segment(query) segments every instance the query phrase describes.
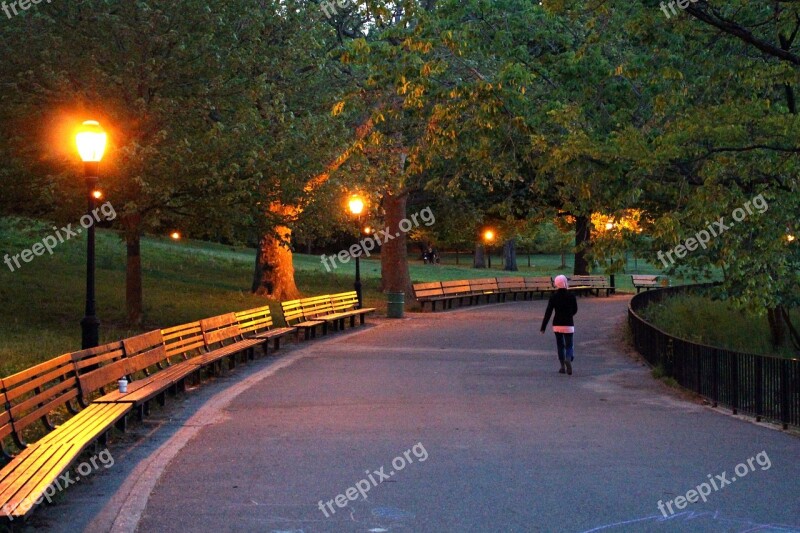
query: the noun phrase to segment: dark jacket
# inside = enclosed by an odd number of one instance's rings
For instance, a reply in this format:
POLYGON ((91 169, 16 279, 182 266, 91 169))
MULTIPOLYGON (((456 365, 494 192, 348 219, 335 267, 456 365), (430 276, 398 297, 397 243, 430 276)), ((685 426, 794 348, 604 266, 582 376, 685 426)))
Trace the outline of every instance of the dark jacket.
POLYGON ((565 289, 558 289, 555 293, 551 295, 541 327, 541 331, 545 331, 547 325, 554 310, 555 315, 553 322, 553 326, 574 326, 573 317, 577 312, 577 300, 574 294, 565 289))

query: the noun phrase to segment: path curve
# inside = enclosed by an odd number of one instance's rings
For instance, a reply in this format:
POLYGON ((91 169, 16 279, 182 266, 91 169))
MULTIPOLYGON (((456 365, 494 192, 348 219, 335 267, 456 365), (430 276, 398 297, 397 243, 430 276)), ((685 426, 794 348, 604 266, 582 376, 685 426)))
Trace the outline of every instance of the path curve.
POLYGON ((45 510, 37 520, 52 530, 125 531, 359 531, 376 533, 403 531, 800 531, 798 491, 800 440, 774 429, 732 417, 674 393, 652 379, 644 366, 628 354, 621 340, 628 297, 580 298, 577 320, 575 376, 558 375, 552 333, 538 334, 545 301, 518 302, 461 309, 453 312, 419 314, 298 347, 277 360, 261 362, 188 395, 183 406, 173 406, 140 430, 131 452, 119 453, 118 466, 83 486, 71 488, 66 502, 45 510), (754 465, 745 476, 707 496, 706 501, 677 510, 676 498, 724 471, 730 479, 738 463, 754 465), (334 500, 361 481, 368 499, 334 500), (367 480, 381 469, 395 473, 379 485, 367 480), (656 504, 671 501, 676 511, 665 518, 656 504), (402 471, 392 471, 392 460, 406 453, 402 471))

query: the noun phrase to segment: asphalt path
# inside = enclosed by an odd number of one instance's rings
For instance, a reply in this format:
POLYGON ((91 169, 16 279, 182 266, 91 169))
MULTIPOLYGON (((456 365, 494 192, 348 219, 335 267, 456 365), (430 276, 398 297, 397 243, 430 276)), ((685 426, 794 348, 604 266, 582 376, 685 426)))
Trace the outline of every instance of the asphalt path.
POLYGON ((52 530, 171 532, 198 531, 320 532, 665 531, 800 531, 800 439, 775 428, 733 416, 673 390, 655 379, 624 343, 627 296, 580 298, 576 326, 575 375, 559 375, 553 333, 538 333, 546 301, 516 302, 413 315, 401 320, 372 320, 372 326, 293 347, 280 356, 241 368, 169 406, 114 447, 115 467, 71 488, 63 501, 41 512, 33 524, 52 530))

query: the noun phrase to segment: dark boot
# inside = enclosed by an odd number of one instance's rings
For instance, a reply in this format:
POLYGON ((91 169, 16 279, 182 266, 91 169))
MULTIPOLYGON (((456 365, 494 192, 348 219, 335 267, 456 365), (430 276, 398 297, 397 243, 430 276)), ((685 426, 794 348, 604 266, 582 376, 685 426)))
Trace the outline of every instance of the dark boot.
POLYGON ((565 362, 564 360, 560 360, 560 369, 558 372, 562 374, 563 374, 566 372, 565 367, 565 362))
POLYGON ((565 365, 566 363, 566 372, 568 375, 572 375, 572 367, 571 363, 569 359, 567 359, 565 365))

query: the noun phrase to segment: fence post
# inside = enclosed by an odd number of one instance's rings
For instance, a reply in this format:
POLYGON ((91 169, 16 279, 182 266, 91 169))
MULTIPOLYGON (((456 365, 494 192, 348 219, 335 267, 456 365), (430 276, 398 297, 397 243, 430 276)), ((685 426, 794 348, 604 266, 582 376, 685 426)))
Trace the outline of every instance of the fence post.
POLYGON ((787 358, 781 361, 780 383, 781 391, 781 420, 784 430, 788 429, 790 418, 790 371, 789 364, 790 362, 787 358))
POLYGON ((733 414, 737 414, 739 405, 739 382, 738 378, 739 362, 739 357, 737 353, 733 353, 731 358, 732 362, 731 370, 732 378, 732 410, 733 414))
POLYGON ((702 396, 702 361, 705 349, 696 349, 699 347, 692 346, 691 350, 695 356, 696 362, 696 389, 698 394, 702 396))
POLYGON ((763 357, 757 357, 755 360, 755 401, 756 421, 761 421, 763 414, 763 357))
MULTIPOLYGON (((673 340, 671 337, 666 337, 666 343, 664 357, 664 362, 665 374, 670 377, 675 378, 674 372, 675 367, 673 340)), ((659 334, 659 338, 663 336, 659 334)))
POLYGON ((712 406, 716 408, 718 406, 719 394, 719 355, 718 350, 714 349, 712 351, 712 406))

